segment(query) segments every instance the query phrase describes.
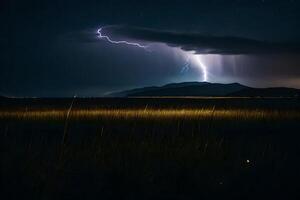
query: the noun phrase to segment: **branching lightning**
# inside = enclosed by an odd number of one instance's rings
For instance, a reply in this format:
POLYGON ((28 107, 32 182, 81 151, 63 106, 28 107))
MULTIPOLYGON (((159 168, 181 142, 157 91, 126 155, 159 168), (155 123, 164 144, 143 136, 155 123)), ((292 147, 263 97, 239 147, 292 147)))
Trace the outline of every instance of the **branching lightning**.
POLYGON ((122 44, 134 46, 145 49, 149 48, 147 47, 149 46, 142 45, 138 43, 126 41, 124 40, 117 41, 113 40, 108 36, 103 34, 102 32, 102 28, 100 28, 97 30, 98 36, 98 38, 103 39, 104 39, 109 42, 113 44, 122 44))
POLYGON ((201 81, 207 82, 209 78, 208 73, 208 69, 206 65, 205 65, 203 61, 204 57, 201 55, 195 54, 193 51, 192 53, 190 52, 185 53, 187 54, 188 58, 194 65, 194 66, 198 66, 196 67, 201 71, 202 75, 202 79, 201 81))
MULTIPOLYGON (((206 65, 202 62, 202 58, 201 55, 197 55, 193 53, 192 54, 185 52, 183 53, 188 56, 187 63, 186 63, 181 71, 181 73, 183 73, 188 70, 190 65, 190 61, 191 61, 197 65, 199 69, 202 73, 202 81, 208 81, 208 74, 206 65)), ((141 43, 127 41, 125 40, 113 40, 109 35, 105 35, 103 32, 103 27, 102 27, 97 30, 98 38, 104 40, 108 41, 109 43, 116 44, 120 44, 129 45, 144 49, 144 50, 152 52, 148 49, 149 47, 150 46, 139 44, 141 43)))

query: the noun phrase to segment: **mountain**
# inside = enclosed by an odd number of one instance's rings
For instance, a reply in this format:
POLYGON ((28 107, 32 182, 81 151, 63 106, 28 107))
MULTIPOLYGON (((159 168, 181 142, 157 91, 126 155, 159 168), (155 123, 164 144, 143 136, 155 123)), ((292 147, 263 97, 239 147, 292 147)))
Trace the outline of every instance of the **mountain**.
POLYGON ((155 86, 151 87, 147 87, 128 90, 116 93, 112 93, 108 96, 119 97, 138 97, 167 96, 165 97, 172 96, 212 96, 219 97, 221 96, 234 97, 293 97, 300 96, 300 90, 291 88, 253 88, 242 85, 238 83, 224 84, 217 83, 199 82, 185 82, 181 83, 175 83, 169 84, 159 87, 155 86))

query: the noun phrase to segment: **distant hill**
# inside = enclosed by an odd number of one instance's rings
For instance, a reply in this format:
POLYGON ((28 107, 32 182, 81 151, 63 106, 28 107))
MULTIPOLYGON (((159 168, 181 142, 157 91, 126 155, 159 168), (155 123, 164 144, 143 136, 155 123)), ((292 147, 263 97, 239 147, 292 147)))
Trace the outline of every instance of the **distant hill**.
POLYGON ((149 97, 154 96, 190 96, 210 96, 221 97, 219 96, 238 97, 296 97, 296 96, 300 97, 300 90, 291 88, 253 88, 242 85, 238 83, 224 84, 217 83, 199 82, 186 82, 182 83, 175 83, 169 84, 159 87, 154 86, 152 87, 147 87, 128 90, 116 93, 112 93, 108 96, 121 97, 140 97, 145 96, 149 97))

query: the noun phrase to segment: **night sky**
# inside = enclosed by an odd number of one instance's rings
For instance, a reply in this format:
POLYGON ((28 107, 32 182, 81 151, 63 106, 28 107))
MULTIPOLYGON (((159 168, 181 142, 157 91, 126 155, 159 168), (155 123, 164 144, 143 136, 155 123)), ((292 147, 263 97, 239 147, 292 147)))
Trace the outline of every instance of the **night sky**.
POLYGON ((0 0, 0 18, 1 22, 0 35, 0 95, 21 97, 90 96, 99 96, 111 92, 131 88, 156 85, 161 85, 173 82, 194 81, 202 81, 224 83, 238 82, 249 86, 260 87, 272 87, 279 86, 300 88, 300 0, 222 0, 199 1, 177 0, 106 0, 89 1, 67 0, 34 0, 0 0))

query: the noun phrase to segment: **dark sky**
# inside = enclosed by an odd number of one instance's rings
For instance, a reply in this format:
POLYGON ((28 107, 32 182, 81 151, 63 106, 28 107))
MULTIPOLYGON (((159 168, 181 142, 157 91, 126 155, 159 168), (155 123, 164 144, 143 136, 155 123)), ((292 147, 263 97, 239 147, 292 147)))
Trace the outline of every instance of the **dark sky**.
POLYGON ((67 0, 34 0, 0 0, 0 18, 1 22, 0 35, 0 95, 17 96, 35 96, 39 97, 52 96, 100 96, 106 93, 129 88, 153 85, 160 85, 172 82, 191 81, 199 81, 220 82, 224 83, 235 82, 257 87, 283 86, 300 88, 300 1, 294 0, 212 0, 208 1, 168 0, 106 0, 89 1, 67 0), (102 36, 107 36, 113 41, 125 41, 147 46, 146 49, 128 44, 112 44, 105 38, 99 38, 97 31, 100 27, 102 36))

